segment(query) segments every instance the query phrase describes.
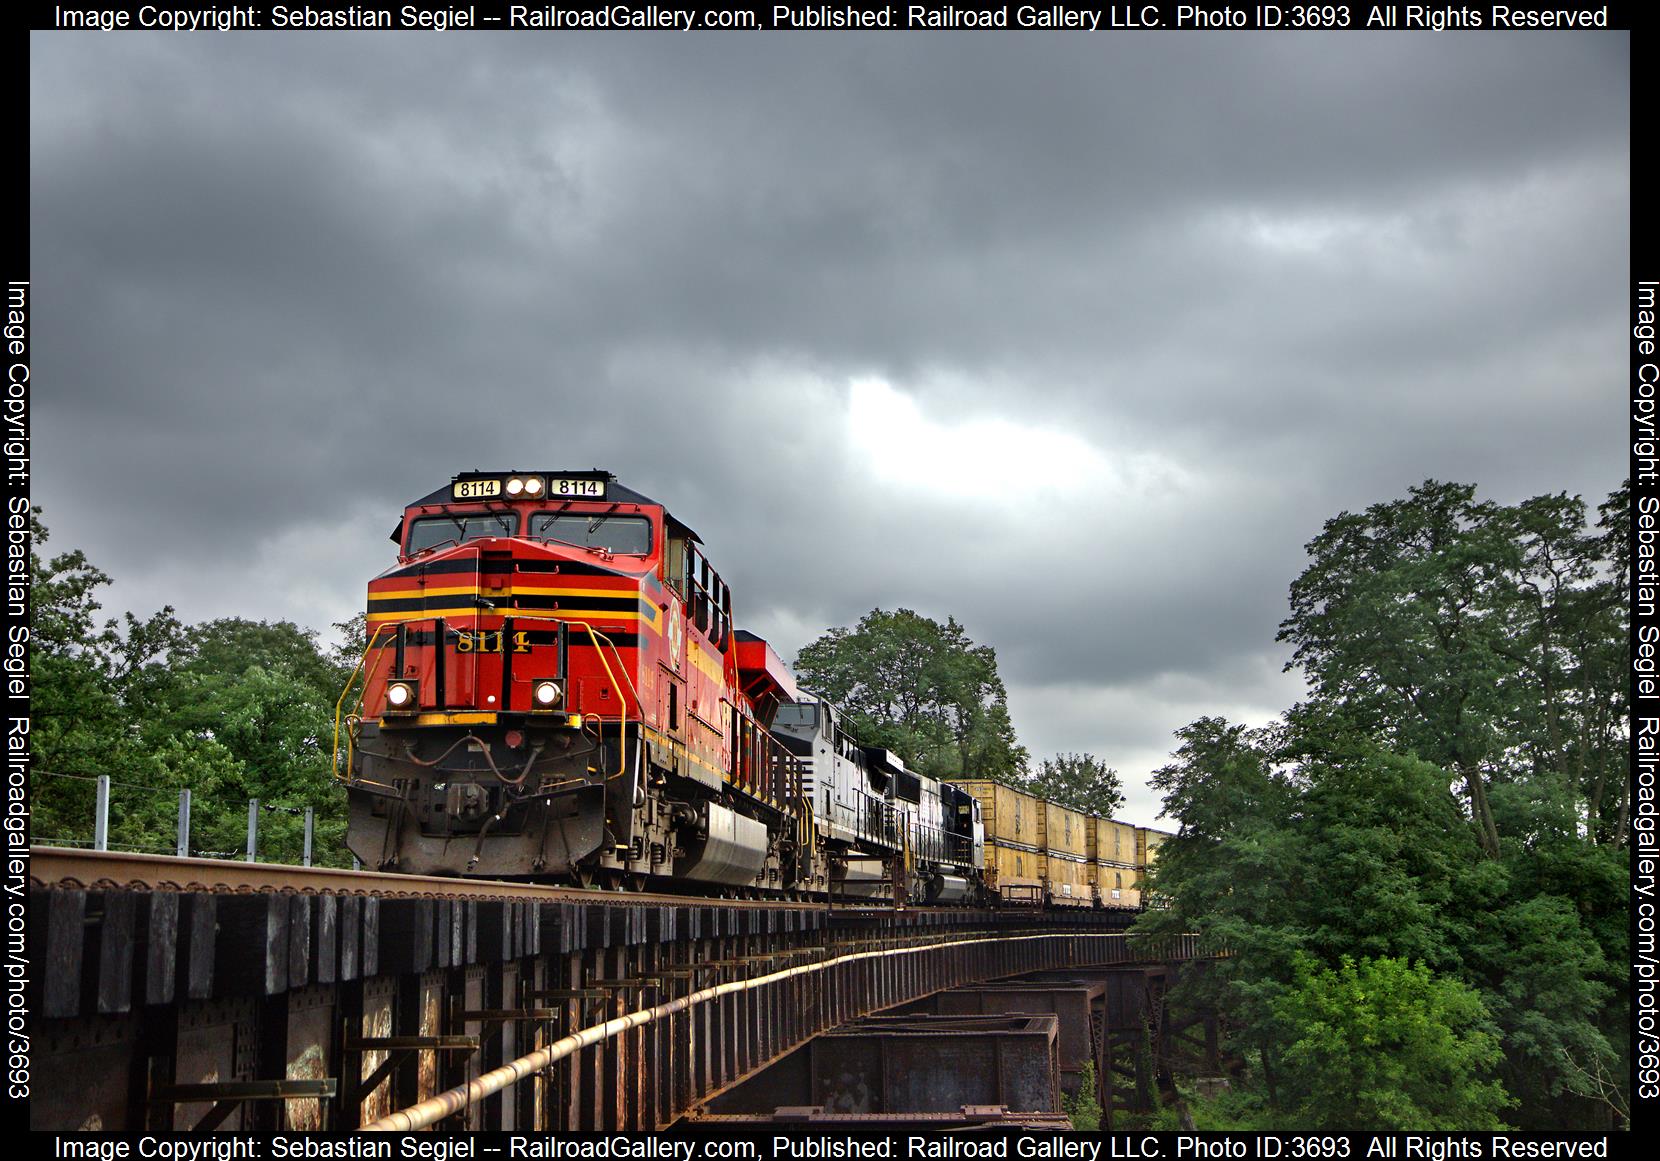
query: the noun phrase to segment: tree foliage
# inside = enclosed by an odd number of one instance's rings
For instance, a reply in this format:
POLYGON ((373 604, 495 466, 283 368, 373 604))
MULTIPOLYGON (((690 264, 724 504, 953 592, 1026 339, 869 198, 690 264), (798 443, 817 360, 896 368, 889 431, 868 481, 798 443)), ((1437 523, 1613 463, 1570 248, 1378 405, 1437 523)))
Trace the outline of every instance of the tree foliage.
MULTIPOLYGON (((1473 487, 1427 481, 1403 499, 1336 516, 1309 545, 1310 564, 1291 586, 1291 613, 1280 630, 1310 682, 1310 697, 1262 730, 1204 717, 1178 732, 1179 748, 1152 780, 1181 831, 1162 847, 1149 887, 1168 907, 1143 919, 1147 929, 1197 931, 1234 954, 1181 986, 1177 1002, 1210 1003, 1233 1017, 1232 1047, 1252 1063, 1251 1084, 1229 1107, 1266 1109, 1267 1124, 1361 1126, 1341 1115, 1342 1092, 1368 1092, 1377 1125, 1482 1128, 1507 1104, 1506 1117, 1525 1128, 1608 1127, 1626 1110, 1628 985, 1616 969, 1629 955, 1621 843, 1629 805, 1622 560, 1628 491, 1611 495, 1593 528, 1583 502, 1558 493, 1507 506, 1479 500, 1473 487), (1410 1079, 1425 1064, 1423 1011, 1440 1011, 1447 1029, 1490 1027, 1497 1047, 1465 1055, 1468 1102, 1438 1105, 1410 1079), (1419 1030, 1378 1038, 1328 1099, 1309 1085, 1341 1073, 1338 1013, 1316 1019, 1326 1003, 1366 985, 1367 977, 1413 1004, 1379 1009, 1367 1018, 1419 1030), (1504 1102, 1486 1100, 1488 1077, 1503 1083, 1504 1102), (1479 1001, 1478 1014, 1443 984, 1479 1001)), ((1455 1042, 1435 1031, 1437 1053, 1455 1042)))
POLYGON ((1603 537, 1587 529, 1584 501, 1561 494, 1537 497, 1511 508, 1476 499, 1474 486, 1428 481, 1412 489, 1407 498, 1336 516, 1307 547, 1312 562, 1291 586, 1291 611, 1278 636, 1296 647, 1290 667, 1304 670, 1319 700, 1342 707, 1357 727, 1454 773, 1462 782, 1483 849, 1497 858, 1501 835, 1489 795, 1491 785, 1524 777, 1553 781, 1584 811, 1593 842, 1623 843, 1624 787, 1608 794, 1624 763, 1624 680, 1616 655, 1625 640, 1620 582, 1609 566, 1616 515, 1605 505, 1603 537))
POLYGON ((1296 979, 1275 1008, 1287 1031, 1281 1090, 1290 1120, 1300 1128, 1319 1130, 1498 1130, 1506 1127, 1498 1114, 1510 1101, 1501 1085, 1487 1079, 1501 1054, 1480 996, 1466 985, 1395 958, 1359 959, 1344 955, 1335 969, 1322 967, 1311 957, 1299 957, 1296 979))
POLYGON ((1006 690, 998 673, 994 649, 974 644, 954 617, 942 624, 906 608, 890 612, 878 609, 864 616, 852 630, 837 626, 800 650, 794 665, 803 685, 843 708, 860 742, 887 747, 923 773, 944 777, 972 776, 1015 782, 1026 772, 1027 752, 1018 742, 1008 711, 1006 690))
POLYGON ((267 808, 260 823, 262 856, 299 861, 305 807, 317 811, 316 860, 344 864, 344 802, 331 773, 333 710, 346 673, 320 649, 313 633, 288 623, 266 623, 230 618, 187 627, 167 608, 142 621, 129 613, 119 620, 102 618, 98 593, 110 580, 78 550, 47 559, 40 554, 49 532, 35 516, 33 575, 33 834, 40 840, 83 842, 90 840, 96 776, 111 777, 110 844, 120 849, 172 852, 175 845, 179 790, 192 792, 192 851, 229 855, 245 847, 247 801, 257 797, 267 808))
POLYGON ((1095 756, 1087 753, 1062 753, 1052 758, 1043 760, 1038 769, 1027 778, 1024 786, 1030 793, 1083 812, 1108 817, 1114 816, 1124 804, 1125 799, 1121 780, 1117 771, 1095 756))

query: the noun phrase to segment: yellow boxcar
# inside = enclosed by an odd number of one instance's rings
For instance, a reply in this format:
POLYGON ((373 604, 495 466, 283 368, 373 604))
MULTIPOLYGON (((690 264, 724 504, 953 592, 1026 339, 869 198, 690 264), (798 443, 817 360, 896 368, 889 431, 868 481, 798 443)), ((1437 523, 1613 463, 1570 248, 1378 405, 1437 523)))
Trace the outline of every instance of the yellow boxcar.
POLYGON ((1136 846, 1136 866, 1144 869, 1152 862, 1156 860, 1158 846, 1171 837, 1169 833, 1150 828, 1137 827, 1135 832, 1136 846))
POLYGON ((1144 872, 1156 859, 1159 846, 1165 841, 1173 836, 1169 833, 1150 828, 1138 827, 1136 831, 1137 851, 1137 866, 1144 872))
POLYGON ((1139 865, 1138 845, 1136 829, 1133 825, 1109 819, 1097 819, 1098 843, 1097 862, 1107 865, 1131 868, 1139 865))
POLYGON ((1052 802, 1045 802, 1047 851, 1052 854, 1068 855, 1087 860, 1088 852, 1090 818, 1081 812, 1073 810, 1052 802))
POLYGON ((1093 815, 1086 817, 1086 860, 1088 871, 1088 880, 1096 902, 1100 903, 1101 895, 1099 887, 1099 859, 1101 828, 1100 824, 1107 821, 1093 815))
POLYGON ((1045 849, 1044 829, 1045 815, 1042 801, 1033 796, 995 782, 977 780, 954 783, 972 794, 981 804, 986 840, 1004 845, 1038 851, 1045 849))
POLYGON ((1137 848, 1136 827, 1110 819, 1092 816, 1089 820, 1093 840, 1090 855, 1090 871, 1096 897, 1104 907, 1139 906, 1137 848))
POLYGON ((1050 852, 1046 858, 1046 892, 1050 902, 1057 905, 1076 906, 1092 906, 1094 902, 1089 863, 1081 856, 1071 856, 1050 852))
POLYGON ((1022 903, 1035 903, 1041 900, 1043 890, 1045 856, 1039 853, 989 842, 985 845, 988 888, 999 893, 1007 902, 1022 903))
POLYGON ((980 802, 985 835, 987 886, 1009 901, 1034 902, 1040 898, 1047 872, 1045 864, 1045 810, 1041 800, 1002 784, 984 780, 966 780, 953 783, 971 794, 980 802))
POLYGON ((1134 868, 1107 866, 1096 867, 1097 881, 1102 907, 1138 909, 1141 904, 1140 875, 1134 868))
POLYGON ((1045 867, 1046 893, 1050 901, 1058 905, 1091 906, 1094 901, 1088 856, 1090 820, 1085 814, 1053 802, 1043 802, 1046 863, 1045 867))

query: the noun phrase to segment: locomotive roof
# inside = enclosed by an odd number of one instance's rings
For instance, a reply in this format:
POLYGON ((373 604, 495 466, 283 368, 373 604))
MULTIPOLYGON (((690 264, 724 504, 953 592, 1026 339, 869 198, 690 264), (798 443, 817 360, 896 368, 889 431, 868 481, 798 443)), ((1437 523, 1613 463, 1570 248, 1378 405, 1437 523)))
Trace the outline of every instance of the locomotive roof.
MULTIPOLYGON (((663 507, 659 502, 618 482, 614 474, 602 469, 572 470, 537 470, 533 472, 517 469, 494 471, 474 469, 456 474, 450 483, 413 502, 412 506, 445 504, 452 503, 452 487, 454 483, 477 478, 497 478, 520 474, 533 474, 556 478, 579 479, 595 479, 605 481, 606 489, 605 501, 648 505, 663 507)), ((665 507, 665 517, 674 528, 682 532, 695 542, 702 543, 701 538, 688 526, 669 513, 665 507)))

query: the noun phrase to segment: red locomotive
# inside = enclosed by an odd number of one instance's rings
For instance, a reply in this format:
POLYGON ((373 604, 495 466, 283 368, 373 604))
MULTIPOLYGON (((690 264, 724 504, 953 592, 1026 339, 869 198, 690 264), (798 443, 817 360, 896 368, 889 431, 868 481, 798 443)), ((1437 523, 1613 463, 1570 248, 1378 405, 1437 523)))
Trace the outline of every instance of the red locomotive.
POLYGON ((721 886, 788 890, 814 887, 810 806, 801 799, 802 765, 767 732, 776 707, 796 694, 788 670, 765 641, 734 629, 729 591, 703 554, 698 536, 658 503, 597 471, 469 472, 408 507, 396 532, 399 563, 369 584, 360 712, 348 723, 349 846, 367 866, 413 873, 551 877, 637 887, 653 874, 721 886))

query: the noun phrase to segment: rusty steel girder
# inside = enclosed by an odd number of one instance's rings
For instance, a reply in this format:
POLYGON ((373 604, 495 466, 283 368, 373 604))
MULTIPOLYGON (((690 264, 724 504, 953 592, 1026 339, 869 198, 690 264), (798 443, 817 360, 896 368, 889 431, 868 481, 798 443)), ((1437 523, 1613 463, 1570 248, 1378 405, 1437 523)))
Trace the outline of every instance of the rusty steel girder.
MULTIPOLYGON (((172 860, 62 858, 37 859, 30 918, 38 1087, 31 1111, 35 1129, 181 1130, 219 1113, 224 1130, 354 1129, 422 1107, 421 1122, 456 1128, 655 1130, 677 1122, 822 1032, 930 994, 1023 972, 1078 970, 1181 953, 1114 930, 1117 917, 958 908, 896 911, 627 895, 317 870, 285 879, 288 869, 221 863, 210 887, 199 868, 172 860)), ((1004 1104, 995 1095, 962 1104, 1004 1104)))

